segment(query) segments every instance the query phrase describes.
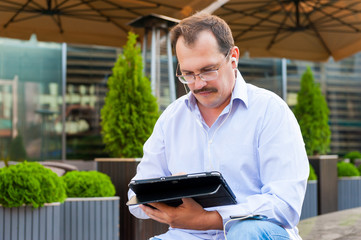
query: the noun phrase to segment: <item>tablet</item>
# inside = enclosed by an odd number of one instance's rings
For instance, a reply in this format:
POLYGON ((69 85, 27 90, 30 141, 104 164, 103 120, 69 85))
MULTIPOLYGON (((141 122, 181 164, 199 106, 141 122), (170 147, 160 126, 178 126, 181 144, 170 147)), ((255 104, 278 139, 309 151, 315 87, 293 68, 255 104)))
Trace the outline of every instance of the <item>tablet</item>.
POLYGON ((156 178, 136 180, 132 180, 128 185, 131 190, 133 190, 136 195, 127 202, 127 205, 145 204, 155 202, 162 202, 172 206, 177 206, 182 204, 182 198, 192 198, 204 208, 225 205, 236 204, 236 197, 220 173, 216 171, 211 172, 206 172, 181 175, 156 178))

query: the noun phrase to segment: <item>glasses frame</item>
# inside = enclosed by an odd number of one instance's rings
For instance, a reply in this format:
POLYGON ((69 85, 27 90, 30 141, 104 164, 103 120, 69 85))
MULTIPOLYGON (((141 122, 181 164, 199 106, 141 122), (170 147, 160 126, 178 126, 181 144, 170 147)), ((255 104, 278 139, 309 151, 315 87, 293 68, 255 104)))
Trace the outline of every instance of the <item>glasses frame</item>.
POLYGON ((210 81, 215 80, 218 76, 218 72, 219 70, 226 61, 231 51, 231 49, 230 49, 225 57, 219 65, 218 67, 213 70, 211 70, 203 72, 196 74, 189 74, 183 75, 177 74, 178 73, 180 64, 178 62, 176 71, 176 76, 182 84, 191 84, 195 82, 197 76, 203 81, 210 81), (209 80, 204 79, 202 75, 209 73, 213 72, 211 73, 215 72, 216 73, 216 77, 213 79, 207 79, 209 80), (191 81, 187 81, 182 78, 187 77, 193 76, 193 80, 191 81))

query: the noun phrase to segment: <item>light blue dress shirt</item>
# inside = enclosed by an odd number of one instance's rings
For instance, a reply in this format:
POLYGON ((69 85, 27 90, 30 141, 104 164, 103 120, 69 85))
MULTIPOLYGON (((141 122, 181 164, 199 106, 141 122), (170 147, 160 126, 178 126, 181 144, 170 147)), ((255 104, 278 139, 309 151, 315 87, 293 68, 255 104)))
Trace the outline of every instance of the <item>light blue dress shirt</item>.
MULTIPOLYGON (((204 121, 197 106, 195 98, 191 92, 170 104, 157 121, 151 136, 144 145, 144 155, 137 169, 137 175, 132 179, 140 179, 167 176, 181 172, 192 173, 215 170, 221 172, 223 176, 236 196, 237 204, 205 209, 210 211, 217 210, 225 223, 233 216, 242 216, 252 214, 265 216, 270 220, 286 228, 292 239, 299 239, 297 227, 304 198, 309 170, 308 160, 299 126, 292 112, 284 101, 274 93, 245 83, 240 73, 237 70, 237 77, 230 104, 226 107, 212 126, 208 127, 204 121)), ((223 231, 212 230, 206 231, 187 230, 170 228, 168 233, 158 236, 161 239, 173 240, 185 239, 189 240, 198 239, 223 239, 223 231)), ((133 205, 130 209, 132 214, 139 218, 148 218, 140 208, 133 205)), ((130 190, 127 196, 131 197, 135 194, 130 190)), ((225 230, 229 230, 230 222, 225 230)))

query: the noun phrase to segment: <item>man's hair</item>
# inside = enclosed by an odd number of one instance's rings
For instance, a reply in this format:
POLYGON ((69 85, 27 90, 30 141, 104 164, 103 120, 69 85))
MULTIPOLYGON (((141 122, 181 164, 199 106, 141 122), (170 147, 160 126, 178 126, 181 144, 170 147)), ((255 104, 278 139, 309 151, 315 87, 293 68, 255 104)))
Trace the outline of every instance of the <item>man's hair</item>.
POLYGON ((234 40, 230 28, 226 22, 222 19, 214 15, 211 15, 207 13, 199 12, 191 16, 180 21, 180 23, 171 29, 171 40, 174 51, 179 37, 183 37, 186 44, 191 46, 197 39, 200 32, 205 31, 210 31, 215 37, 217 41, 220 52, 226 55, 230 49, 230 48, 234 46, 234 40))

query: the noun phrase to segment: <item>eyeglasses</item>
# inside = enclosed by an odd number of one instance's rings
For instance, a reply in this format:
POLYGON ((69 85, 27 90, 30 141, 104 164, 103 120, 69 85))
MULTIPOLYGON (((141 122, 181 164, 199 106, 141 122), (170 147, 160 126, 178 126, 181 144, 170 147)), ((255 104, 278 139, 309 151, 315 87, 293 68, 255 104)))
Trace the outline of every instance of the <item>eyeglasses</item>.
POLYGON ((222 62, 216 69, 199 73, 200 74, 190 74, 182 75, 177 73, 181 73, 179 67, 179 63, 177 66, 176 75, 180 81, 181 82, 184 84, 190 84, 195 82, 197 76, 199 76, 200 79, 204 81, 210 81, 215 80, 218 76, 218 71, 226 61, 225 61, 228 57, 230 52, 229 50, 227 54, 225 57, 222 62))

